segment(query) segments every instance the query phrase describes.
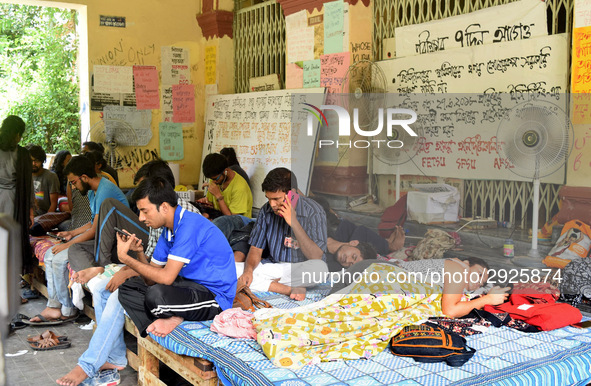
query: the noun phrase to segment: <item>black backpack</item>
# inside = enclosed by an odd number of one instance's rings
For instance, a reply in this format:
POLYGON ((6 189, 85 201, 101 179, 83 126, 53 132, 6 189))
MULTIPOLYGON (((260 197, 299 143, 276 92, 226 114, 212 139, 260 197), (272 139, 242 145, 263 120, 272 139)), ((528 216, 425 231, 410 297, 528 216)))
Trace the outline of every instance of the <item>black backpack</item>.
POLYGON ((456 367, 461 366, 469 360, 474 354, 477 351, 466 345, 466 339, 455 333, 446 332, 440 328, 423 324, 421 325, 412 325, 404 327, 400 333, 392 338, 390 348, 393 354, 400 356, 411 357, 416 361, 425 363, 446 362, 449 366, 456 367))

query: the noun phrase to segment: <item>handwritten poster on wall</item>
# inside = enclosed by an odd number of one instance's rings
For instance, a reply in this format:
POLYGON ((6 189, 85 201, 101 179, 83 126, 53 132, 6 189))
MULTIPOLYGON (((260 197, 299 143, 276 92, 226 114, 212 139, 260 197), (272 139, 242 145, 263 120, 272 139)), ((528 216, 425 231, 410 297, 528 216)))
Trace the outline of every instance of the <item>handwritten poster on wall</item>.
MULTIPOLYGON (((314 134, 307 136, 307 115, 301 101, 319 106, 324 103, 324 89, 300 89, 213 96, 207 100, 207 105, 203 157, 224 147, 234 147, 241 165, 249 176, 253 190, 254 207, 260 208, 267 200, 260 188, 262 181, 268 172, 277 167, 286 167, 292 170, 298 179, 298 185, 305 194, 308 190, 313 157, 316 147, 317 124, 314 125, 314 134)), ((202 175, 200 182, 206 182, 202 175)))
POLYGON ((172 86, 163 87, 161 95, 162 101, 161 106, 161 122, 173 122, 173 117, 172 86))
MULTIPOLYGON (((429 54, 423 57, 409 57, 383 61, 378 63, 387 77, 388 92, 402 94, 395 106, 405 106, 416 111, 424 130, 424 141, 429 144, 422 147, 414 159, 417 164, 410 162, 400 166, 402 174, 424 174, 433 176, 519 180, 528 180, 511 172, 511 166, 506 159, 500 159, 494 147, 496 133, 506 108, 510 108, 523 100, 516 97, 513 106, 500 105, 490 112, 486 99, 477 95, 486 94, 506 93, 510 96, 521 95, 554 95, 559 105, 560 94, 565 94, 567 78, 567 40, 565 34, 526 40, 480 46, 451 51, 429 54), (434 95, 439 102, 415 102, 413 93, 434 95)), ((374 167, 377 174, 391 174, 393 166, 374 158, 374 167)), ((562 183, 565 178, 563 172, 557 172, 542 180, 548 182, 562 183)))
POLYGON ((341 0, 324 3, 324 54, 329 54, 338 53, 343 51, 344 12, 344 2, 341 0))
POLYGON ((183 140, 182 123, 160 122, 159 125, 160 151, 160 155, 163 160, 171 161, 172 160, 182 160, 184 157, 184 147, 183 140))
POLYGON ((591 92, 591 27, 585 27, 583 28, 575 28, 573 32, 573 50, 572 73, 572 84, 571 91, 574 93, 587 93, 591 92))
POLYGON ((94 65, 94 91, 97 93, 133 93, 133 72, 131 66, 114 66, 94 65))
POLYGON ((487 8, 467 14, 455 16, 425 23, 395 28, 396 48, 396 57, 402 57, 486 44, 508 42, 518 40, 523 40, 547 35, 546 3, 539 0, 522 0, 503 5, 487 8))
POLYGON ((160 109, 158 74, 156 66, 133 66, 133 72, 135 84, 136 98, 137 109, 141 110, 148 109, 160 109))
POLYGON ((206 46, 205 49, 205 85, 212 84, 216 84, 216 59, 217 51, 216 46, 206 46))
MULTIPOLYGON (((572 154, 569 159, 568 172, 568 179, 567 184, 579 186, 591 186, 591 70, 589 70, 591 63, 591 27, 586 26, 581 28, 577 28, 573 29, 572 74, 571 78, 572 82, 571 88, 572 94, 572 117, 574 126, 575 138, 574 146, 572 154)), ((578 15, 577 10, 577 3, 575 3, 575 15, 578 15)), ((579 17, 575 16, 575 23, 579 17)), ((583 9, 586 5, 582 5, 583 9)))
POLYGON ((300 61, 310 60, 314 59, 314 27, 308 27, 307 12, 305 9, 303 10, 285 17, 286 27, 286 44, 287 62, 292 63, 300 61))
POLYGON ((152 137, 151 123, 152 121, 152 114, 151 110, 138 110, 134 107, 126 106, 105 106, 103 112, 105 121, 111 121, 115 124, 116 130, 128 132, 130 137, 128 146, 147 146, 152 137))
POLYGON ((322 87, 326 87, 328 93, 341 93, 346 74, 350 63, 350 56, 349 52, 340 53, 327 55, 323 55, 320 60, 321 62, 321 74, 320 83, 322 87))
POLYGON ((287 63, 286 66, 286 89, 298 89, 303 87, 303 68, 298 65, 299 64, 293 63, 287 63))
POLYGON ((172 95, 173 117, 173 122, 188 123, 195 122, 195 85, 190 85, 182 84, 180 85, 172 85, 172 95))
POLYGON ((303 88, 315 88, 320 87, 321 69, 321 63, 320 59, 314 59, 316 60, 305 61, 303 71, 303 88))
POLYGON ((191 84, 190 72, 189 49, 171 46, 163 46, 161 49, 161 58, 162 80, 162 85, 187 84, 191 84))
POLYGON ((587 0, 575 0, 574 5, 574 28, 579 28, 586 27, 591 25, 591 3, 587 0))

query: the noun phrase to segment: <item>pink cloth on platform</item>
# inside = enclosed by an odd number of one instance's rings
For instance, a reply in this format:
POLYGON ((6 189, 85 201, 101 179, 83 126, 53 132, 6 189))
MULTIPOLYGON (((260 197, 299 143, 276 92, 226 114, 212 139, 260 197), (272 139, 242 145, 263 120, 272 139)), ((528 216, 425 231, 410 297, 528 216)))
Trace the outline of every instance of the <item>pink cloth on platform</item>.
POLYGON ((253 315, 252 313, 245 311, 240 308, 232 308, 224 311, 216 316, 215 317, 211 326, 211 331, 227 336, 235 338, 247 338, 256 339, 256 331, 252 323, 253 315))

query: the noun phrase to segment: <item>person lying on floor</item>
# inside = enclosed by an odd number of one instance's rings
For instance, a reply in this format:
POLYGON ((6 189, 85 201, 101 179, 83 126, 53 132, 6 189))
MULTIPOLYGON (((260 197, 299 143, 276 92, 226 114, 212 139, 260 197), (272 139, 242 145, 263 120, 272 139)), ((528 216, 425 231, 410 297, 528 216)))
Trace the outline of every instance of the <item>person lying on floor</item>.
POLYGON ((411 273, 417 278, 425 278, 420 282, 428 282, 432 285, 441 287, 442 292, 441 303, 442 313, 455 319, 469 314, 472 309, 482 309, 486 305, 496 305, 504 303, 508 297, 509 287, 501 288, 497 286, 492 287, 486 294, 465 302, 464 294, 476 291, 485 285, 488 278, 489 265, 481 258, 471 257, 465 260, 455 259, 432 259, 412 261, 398 261, 364 260, 353 265, 345 271, 349 274, 341 275, 341 279, 332 289, 330 293, 341 292, 352 282, 348 281, 355 273, 364 272, 369 266, 375 263, 389 264, 398 266, 411 273), (462 278, 457 281, 453 278, 462 278))
POLYGON ((177 205, 177 196, 169 182, 159 177, 152 177, 142 181, 134 192, 132 197, 140 211, 140 221, 153 228, 166 227, 159 239, 150 263, 143 259, 135 259, 129 255, 129 251, 137 247, 137 236, 124 237, 117 233, 117 248, 119 260, 142 276, 129 279, 119 287, 119 301, 134 323, 143 338, 149 333, 162 337, 166 336, 184 320, 196 321, 212 319, 223 310, 231 308, 236 291, 236 273, 232 251, 222 232, 203 216, 185 210, 177 205))
POLYGON ((236 263, 236 269, 240 282, 256 291, 270 291, 288 295, 295 300, 304 300, 306 288, 318 284, 303 281, 305 272, 329 272, 326 263, 326 216, 323 209, 314 201, 297 193, 297 180, 290 170, 283 168, 277 168, 269 172, 261 185, 268 202, 262 206, 249 239, 250 248, 244 263, 236 263))
POLYGON ((99 211, 103 201, 109 198, 113 198, 128 207, 128 202, 121 190, 114 184, 96 174, 94 164, 84 156, 76 156, 71 159, 64 169, 64 173, 67 177, 69 184, 83 195, 88 195, 92 217, 91 222, 71 231, 59 232, 58 235, 63 237, 68 241, 56 245, 46 252, 44 259, 47 283, 48 297, 47 307, 38 315, 29 320, 30 324, 52 323, 56 321, 73 319, 77 314, 68 288, 69 276, 67 265, 69 261, 69 257, 81 253, 89 246, 94 246, 94 239, 97 231, 99 211))
MULTIPOLYGON (((123 370, 127 364, 126 349, 124 338, 124 311, 118 298, 119 294, 118 287, 129 278, 139 274, 127 266, 123 266, 111 277, 94 276, 89 285, 93 298, 94 309, 97 323, 95 331, 89 343, 89 347, 78 360, 78 364, 65 376, 57 380, 58 384, 63 385, 76 386, 87 378, 96 377, 100 371, 110 369, 123 370)), ((166 162, 161 160, 153 160, 142 166, 135 175, 134 182, 138 183, 153 176, 164 177, 170 184, 174 184, 174 177, 170 168, 166 162)), ((130 249, 139 255, 137 259, 149 261, 164 227, 154 228, 139 222, 145 227, 150 228, 149 239, 147 243, 139 244, 141 239, 138 237, 130 249)), ((188 211, 199 213, 197 209, 186 200, 177 197, 178 205, 188 211)), ((110 227, 114 239, 115 238, 112 226, 106 224, 105 228, 110 227)), ((92 276, 93 267, 87 273, 92 276)), ((122 228, 131 231, 135 228, 122 228)), ((101 273, 105 270, 101 268, 101 273)))
POLYGON ((327 221, 328 242, 347 243, 353 241, 364 242, 372 245, 378 254, 385 255, 397 251, 404 247, 405 239, 405 234, 404 229, 400 226, 396 226, 394 230, 388 238, 384 238, 365 226, 356 224, 346 219, 340 218, 330 206, 328 202, 324 197, 315 196, 310 198, 314 200, 320 204, 326 213, 327 221))

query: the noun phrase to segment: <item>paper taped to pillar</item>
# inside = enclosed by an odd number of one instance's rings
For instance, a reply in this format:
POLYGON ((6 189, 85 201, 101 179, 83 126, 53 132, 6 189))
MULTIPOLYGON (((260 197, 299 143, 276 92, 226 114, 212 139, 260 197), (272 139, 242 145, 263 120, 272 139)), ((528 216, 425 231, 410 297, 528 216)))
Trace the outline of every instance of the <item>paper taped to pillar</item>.
POLYGON ((412 184, 412 187, 418 191, 409 191, 407 194, 407 205, 408 219, 424 224, 446 222, 457 222, 459 219, 459 209, 460 195, 458 189, 447 184, 412 184))
POLYGON ((174 177, 175 185, 175 186, 180 185, 180 166, 178 163, 170 162, 169 161, 168 165, 170 168, 174 177))

